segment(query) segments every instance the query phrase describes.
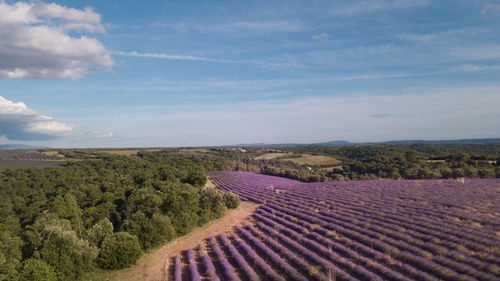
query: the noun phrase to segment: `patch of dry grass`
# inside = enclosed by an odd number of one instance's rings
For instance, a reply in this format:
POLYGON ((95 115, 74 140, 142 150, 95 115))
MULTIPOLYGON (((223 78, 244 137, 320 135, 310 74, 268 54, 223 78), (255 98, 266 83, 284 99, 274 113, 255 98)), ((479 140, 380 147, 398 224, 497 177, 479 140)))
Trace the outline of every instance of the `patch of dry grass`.
POLYGON ((289 153, 279 152, 274 152, 272 153, 268 153, 255 157, 255 160, 268 160, 283 156, 288 154, 289 153))
POLYGON ((128 156, 135 155, 140 151, 144 151, 151 152, 160 151, 163 149, 114 149, 110 150, 101 150, 96 152, 101 153, 105 153, 117 155, 123 155, 128 156))
POLYGON ((341 164, 341 161, 329 156, 319 155, 314 155, 304 154, 302 157, 298 158, 293 158, 283 159, 288 161, 292 161, 301 165, 323 165, 336 166, 341 164))

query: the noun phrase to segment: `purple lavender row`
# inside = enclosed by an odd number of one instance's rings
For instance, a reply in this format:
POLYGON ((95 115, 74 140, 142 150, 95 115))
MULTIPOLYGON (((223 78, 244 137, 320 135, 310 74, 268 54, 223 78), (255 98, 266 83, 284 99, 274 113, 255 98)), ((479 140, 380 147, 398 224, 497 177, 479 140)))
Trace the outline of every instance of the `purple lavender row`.
MULTIPOLYGON (((366 204, 362 207, 367 207, 367 205, 372 205, 374 209, 373 209, 377 214, 381 207, 387 211, 387 206, 390 206, 394 204, 394 197, 385 200, 379 204, 372 204, 376 201, 381 201, 379 200, 370 199, 368 204, 366 204)), ((343 196, 339 196, 340 194, 336 191, 335 197, 330 197, 336 201, 340 198, 344 198, 345 202, 343 203, 350 205, 349 209, 350 208, 355 208, 359 206, 352 203, 353 201, 352 190, 350 190, 349 193, 343 196)), ((310 193, 301 192, 304 196, 309 198, 313 197, 314 198, 319 198, 318 196, 310 193)), ((426 213, 430 215, 435 216, 437 212, 436 208, 432 208, 431 212, 427 210, 426 213)), ((397 210, 394 214, 401 214, 401 212, 411 215, 411 214, 415 214, 414 212, 397 210)), ((469 238, 475 239, 478 234, 475 230, 469 238)), ((458 230, 462 230, 463 233, 463 225, 458 225, 460 226, 455 226, 458 230)), ((422 219, 422 212, 418 212, 419 219, 422 219)), ((407 207, 407 203, 406 205, 401 207, 407 207)), ((383 193, 385 194, 388 192, 386 191, 383 193)), ((434 219, 431 223, 432 223, 436 220, 434 219)), ((320 198, 325 198, 324 196, 320 198)), ((483 235, 482 233, 478 235, 483 235)))
MULTIPOLYGON (((482 270, 487 270, 491 265, 472 257, 464 256, 459 252, 449 248, 434 244, 432 237, 408 229, 404 234, 391 230, 394 226, 381 220, 376 216, 368 221, 365 214, 357 214, 350 211, 342 211, 336 210, 335 212, 329 211, 323 211, 321 210, 317 213, 337 218, 346 221, 357 221, 366 228, 372 229, 376 231, 384 234, 399 240, 403 240, 409 243, 415 244, 422 249, 428 250, 438 255, 444 255, 453 259, 460 260, 476 267, 482 270), (418 240, 420 239, 426 239, 426 241, 418 240)), ((475 269, 466 265, 467 266, 460 266, 463 267, 463 273, 470 274, 479 278, 491 278, 491 276, 488 277, 485 273, 479 272, 475 269)))
POLYGON ((331 261, 351 271, 361 279, 364 280, 371 280, 375 281, 382 280, 382 277, 379 276, 350 261, 349 259, 342 258, 334 253, 334 252, 327 249, 318 243, 312 240, 305 238, 293 231, 276 223, 275 222, 255 213, 254 216, 260 221, 262 221, 268 224, 274 228, 281 228, 280 231, 284 232, 290 237, 300 243, 306 246, 316 253, 320 253, 331 261))
POLYGON ((356 220, 358 220, 364 228, 380 233, 397 240, 404 241, 409 244, 416 245, 421 249, 429 251, 438 258, 441 263, 447 266, 451 266, 459 272, 473 276, 481 280, 491 280, 493 276, 484 272, 479 271, 475 268, 486 270, 493 265, 486 262, 482 262, 472 257, 464 256, 457 251, 435 244, 431 241, 424 241, 419 239, 418 235, 410 231, 405 231, 404 233, 393 230, 390 224, 373 220, 368 221, 363 217, 359 215, 345 216, 343 212, 324 212, 320 211, 319 214, 329 214, 329 217, 333 217, 346 222, 356 220), (460 263, 453 260, 460 260, 460 263), (473 265, 474 267, 470 266, 469 264, 473 265), (447 259, 447 257, 452 259, 447 259))
MULTIPOLYGON (((274 211, 275 215, 289 219, 301 225, 302 226, 297 226, 299 232, 309 232, 308 229, 312 229, 317 232, 323 235, 343 242, 344 244, 354 248, 363 255, 367 256, 376 261, 380 261, 394 266, 404 273, 409 274, 413 278, 424 281, 431 280, 439 280, 426 273, 414 268, 409 265, 396 262, 388 255, 356 241, 357 240, 352 240, 344 236, 340 236, 334 231, 329 230, 315 224, 311 224, 304 220, 297 220, 296 218, 279 211, 274 211)), ((292 228, 293 224, 289 222, 286 226, 292 228)), ((269 207, 263 206, 260 208, 267 208, 269 207)), ((313 235, 312 231, 309 235, 313 235)))
MULTIPOLYGON (((360 216, 366 219, 377 222, 384 225, 393 225, 394 227, 405 228, 405 231, 425 240, 430 241, 440 238, 440 244, 446 245, 450 249, 466 246, 471 248, 476 251, 486 251, 486 246, 478 243, 437 231, 433 230, 428 227, 422 227, 415 224, 415 221, 409 220, 405 217, 400 215, 398 216, 394 216, 388 215, 386 211, 382 221, 375 211, 369 211, 365 208, 347 207, 350 209, 335 209, 335 212, 339 214, 352 214, 360 216)), ((495 257, 489 254, 479 256, 479 258, 500 263, 500 260, 495 261, 495 257)), ((321 211, 320 209, 319 213, 327 215, 332 211, 321 211)))
POLYGON ((263 243, 248 232, 240 226, 236 226, 236 228, 248 242, 249 240, 251 244, 267 258, 269 258, 274 265, 278 267, 285 272, 285 273, 291 280, 298 281, 307 281, 308 279, 301 274, 294 268, 287 263, 277 254, 263 243))
POLYGON ((248 280, 253 281, 260 281, 260 279, 253 269, 252 268, 247 262, 239 253, 238 251, 232 244, 225 234, 222 234, 218 236, 222 243, 228 250, 231 255, 235 260, 237 264, 237 265, 241 270, 248 280))
POLYGON ((182 267, 181 260, 179 255, 176 255, 175 259, 174 272, 174 281, 182 281, 182 267))
MULTIPOLYGON (((364 266, 377 272, 385 278, 392 280, 409 281, 413 280, 406 277, 400 273, 392 270, 384 266, 379 264, 372 259, 367 258, 340 244, 332 241, 318 234, 313 232, 309 233, 307 228, 291 223, 283 219, 278 217, 274 217, 273 219, 283 225, 291 229, 295 230, 299 233, 307 234, 307 236, 318 242, 329 249, 335 250, 345 256, 357 261, 360 261, 364 266)), ((259 212, 269 218, 272 216, 268 213, 264 212, 263 210, 259 210, 259 212)))
POLYGON ((354 231, 349 228, 345 228, 340 225, 332 224, 310 215, 306 211, 302 210, 302 212, 295 211, 278 206, 274 204, 269 204, 274 208, 305 220, 313 222, 327 228, 341 233, 357 241, 366 245, 369 245, 383 252, 386 251, 390 251, 391 253, 404 261, 414 265, 431 273, 439 275, 439 278, 447 280, 470 280, 470 277, 460 275, 447 268, 443 268, 431 260, 418 256, 412 254, 408 252, 402 251, 395 247, 385 242, 375 239, 369 237, 356 231, 354 231))
MULTIPOLYGON (((425 257, 432 256, 432 254, 418 247, 414 246, 418 241, 418 240, 405 237, 393 233, 380 227, 374 229, 373 226, 366 228, 367 227, 362 228, 349 222, 349 220, 336 215, 326 216, 317 214, 316 217, 354 230, 360 233, 362 233, 375 238, 380 237, 379 233, 383 233, 385 236, 384 240, 388 242, 389 244, 405 251, 411 252, 419 256, 423 256, 425 257), (410 241, 410 244, 404 241, 410 241)), ((447 277, 451 277, 456 280, 459 278, 466 280, 471 277, 465 276, 459 276, 462 274, 470 275, 481 280, 491 280, 491 276, 483 272, 479 272, 467 264, 456 262, 443 256, 437 256, 432 260, 448 268, 453 268, 453 270, 447 270, 446 268, 442 268, 437 264, 432 266, 434 273, 443 275, 443 278, 447 277)), ((429 262, 429 268, 431 268, 431 263, 429 262)))
POLYGON ((320 281, 329 281, 329 279, 326 275, 321 272, 317 270, 311 270, 312 265, 307 262, 302 258, 295 253, 290 250, 268 236, 265 235, 259 231, 254 227, 250 225, 246 227, 261 239, 273 249, 277 251, 303 270, 303 271, 307 272, 312 279, 320 281))
POLYGON ((285 279, 276 273, 258 254, 243 240, 233 234, 232 239, 237 243, 244 253, 249 259, 252 264, 260 269, 265 277, 265 280, 280 281, 285 281, 285 279))
POLYGON ((227 259, 222 251, 218 245, 214 237, 210 235, 209 241, 210 245, 212 248, 217 257, 218 261, 222 268, 227 279, 225 280, 234 281, 241 281, 241 280, 237 275, 234 269, 227 259))
MULTIPOLYGON (((306 257, 307 259, 320 266, 323 271, 329 276, 334 276, 340 280, 352 281, 357 280, 344 271, 337 267, 329 261, 328 261, 321 257, 317 254, 304 247, 297 242, 280 233, 274 229, 266 225, 261 222, 258 222, 257 225, 260 229, 269 234, 270 236, 275 237, 275 239, 288 245, 288 247, 292 249, 306 257)), ((314 272, 318 269, 315 267, 312 267, 308 270, 314 272)))
POLYGON ((212 262, 204 245, 201 244, 198 250, 202 260, 203 265, 205 269, 205 273, 208 277, 210 281, 220 281, 220 278, 216 275, 216 270, 212 262))
MULTIPOLYGON (((367 206, 365 204, 362 208, 358 205, 352 204, 352 200, 345 199, 347 201, 341 201, 341 204, 345 204, 350 211, 357 210, 365 214, 367 210, 367 206)), ((479 239, 477 236, 477 231, 475 232, 475 236, 473 236, 463 233, 463 225, 462 227, 462 231, 460 231, 460 237, 467 237, 475 241, 479 239)), ((304 199, 305 195, 298 195, 300 194, 295 192, 293 200, 308 201, 312 202, 314 200, 310 200, 304 199)), ((381 208, 384 208, 384 212, 387 206, 377 206, 372 209, 368 208, 374 214, 379 214, 381 208)), ((401 212, 394 212, 392 213, 397 214, 396 219, 407 220, 407 218, 401 216, 401 212)), ((334 202, 339 203, 338 197, 336 197, 334 202)), ((489 241, 494 242, 490 240, 480 240, 485 243, 489 241)), ((432 226, 426 225, 426 228, 435 228, 432 226)), ((386 211, 384 217, 389 216, 386 211)), ((415 222, 413 219, 410 224, 414 224, 415 222)), ((311 195, 308 195, 308 199, 312 197, 311 195)), ((442 226, 439 230, 443 230, 442 226)), ((455 232, 452 234, 457 235, 455 232)), ((290 200, 290 197, 286 198, 290 200)), ((421 224, 421 222, 417 222, 417 223, 421 224)), ((463 241, 463 238, 460 239, 463 241)))
POLYGON ((193 249, 189 248, 187 251, 187 255, 189 266, 190 276, 190 280, 193 281, 201 281, 201 277, 198 272, 194 253, 193 249))

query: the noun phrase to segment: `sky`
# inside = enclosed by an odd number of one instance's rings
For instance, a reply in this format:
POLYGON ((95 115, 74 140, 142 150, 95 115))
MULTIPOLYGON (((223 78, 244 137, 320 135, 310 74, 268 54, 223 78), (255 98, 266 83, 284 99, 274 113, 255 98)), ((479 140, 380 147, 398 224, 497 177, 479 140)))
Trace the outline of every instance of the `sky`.
POLYGON ((67 148, 80 147, 150 147, 209 146, 248 143, 308 143, 338 140, 358 142, 415 139, 500 138, 500 0, 431 0, 227 1, 76 1, 0 1, 0 144, 21 143, 29 145, 67 148))

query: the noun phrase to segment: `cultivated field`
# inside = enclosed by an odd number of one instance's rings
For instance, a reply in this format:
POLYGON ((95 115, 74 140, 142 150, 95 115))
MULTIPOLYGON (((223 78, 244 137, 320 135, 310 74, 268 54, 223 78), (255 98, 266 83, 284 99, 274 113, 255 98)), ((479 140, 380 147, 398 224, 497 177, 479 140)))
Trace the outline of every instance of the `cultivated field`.
POLYGON ((260 155, 254 158, 257 160, 268 160, 283 156, 287 155, 289 153, 281 152, 275 152, 271 153, 268 153, 260 155))
POLYGON ((163 149, 112 149, 108 150, 101 150, 97 152, 104 153, 105 153, 117 155, 123 155, 127 156, 136 155, 138 152, 142 151, 151 152, 160 151, 163 149))
POLYGON ((61 158, 57 156, 44 153, 32 152, 0 152, 0 171, 9 168, 23 168, 34 167, 38 168, 51 167, 57 167, 62 166, 65 162, 64 160, 60 160, 61 158))
POLYGON ((213 235, 196 246, 189 247, 172 259, 169 269, 170 280, 391 280, 500 280, 500 179, 450 180, 389 180, 311 183, 307 184, 287 179, 242 172, 215 172, 210 175, 211 180, 221 189, 236 193, 244 200, 251 200, 262 204, 252 216, 254 220, 242 226, 235 226, 232 233, 213 235))
POLYGON ((282 160, 297 162, 295 163, 297 163, 301 165, 323 165, 334 166, 339 165, 342 163, 340 161, 332 157, 321 155, 317 155, 303 154, 302 157, 296 158, 287 158, 282 160))

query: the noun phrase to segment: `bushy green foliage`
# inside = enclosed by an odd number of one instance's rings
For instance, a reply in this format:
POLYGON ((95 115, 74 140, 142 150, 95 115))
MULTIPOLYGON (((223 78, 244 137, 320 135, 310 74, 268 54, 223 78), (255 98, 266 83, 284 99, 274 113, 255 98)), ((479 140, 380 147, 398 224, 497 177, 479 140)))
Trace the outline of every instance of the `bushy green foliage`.
POLYGON ((18 268, 20 267, 22 255, 21 252, 21 247, 23 243, 21 239, 14 234, 10 232, 4 231, 0 231, 0 280, 14 280, 17 278, 18 268))
POLYGON ((99 248, 100 248, 104 239, 112 235, 113 233, 113 226, 111 222, 106 218, 104 218, 97 223, 88 231, 87 236, 88 241, 93 245, 99 248))
POLYGON ((240 203, 240 201, 239 197, 235 194, 231 192, 226 192, 228 193, 224 193, 223 198, 225 206, 230 209, 233 209, 238 207, 240 203))
POLYGON ((19 281, 56 281, 58 280, 57 276, 53 267, 42 260, 38 259, 30 258, 25 261, 21 275, 19 281))
POLYGON ((224 203, 223 194, 221 191, 211 188, 207 188, 200 190, 199 195, 200 199, 199 200, 200 211, 199 216, 199 225, 203 224, 213 219, 221 217, 227 210, 227 209, 224 203))
POLYGON ((140 244, 143 249, 150 249, 174 238, 175 234, 174 228, 168 216, 156 213, 150 218, 140 211, 136 212, 130 220, 125 221, 122 228, 126 231, 136 236, 140 244))
POLYGON ((206 202, 200 205, 200 191, 206 180, 204 173, 205 164, 211 167, 221 167, 219 160, 194 158, 188 158, 171 152, 140 153, 136 156, 125 156, 104 154, 90 151, 64 151, 68 156, 83 159, 82 161, 73 161, 60 168, 45 168, 7 169, 0 173, 0 181, 3 185, 0 189, 0 214, 0 280, 13 280, 22 274, 22 261, 31 258, 42 261, 53 268, 59 280, 77 280, 86 271, 92 270, 93 266, 119 267, 135 262, 139 255, 134 254, 125 262, 119 260, 117 264, 110 262, 95 262, 98 254, 104 248, 104 241, 109 240, 106 247, 110 248, 110 241, 118 241, 115 232, 127 232, 138 240, 139 250, 133 253, 140 253, 186 233, 208 220, 200 217, 207 213, 210 220, 224 213, 206 202))
POLYGON ((135 263, 141 255, 142 253, 141 247, 137 238, 137 237, 126 232, 117 232, 110 236, 105 239, 102 244, 101 250, 98 259, 99 266, 100 264, 102 268, 113 269, 119 269, 127 267, 135 263))
POLYGON ((54 267, 57 271, 59 280, 78 280, 84 273, 92 268, 92 264, 98 254, 98 248, 90 245, 88 241, 78 238, 76 232, 67 224, 49 224, 44 226, 42 234, 42 239, 40 250, 40 255, 43 261, 54 267))

